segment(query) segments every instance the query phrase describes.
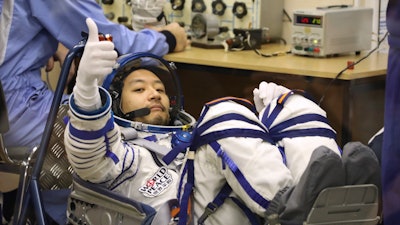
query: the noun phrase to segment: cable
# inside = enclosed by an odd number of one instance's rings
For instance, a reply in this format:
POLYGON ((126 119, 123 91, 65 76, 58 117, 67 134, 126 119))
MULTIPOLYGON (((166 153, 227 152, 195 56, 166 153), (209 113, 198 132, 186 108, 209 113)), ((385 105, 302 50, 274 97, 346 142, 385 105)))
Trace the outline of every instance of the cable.
MULTIPOLYGON (((281 51, 270 53, 263 53, 259 50, 255 48, 251 41, 251 36, 249 32, 247 32, 247 39, 244 41, 247 41, 248 46, 257 54, 263 57, 271 57, 280 56, 288 54, 292 53, 291 52, 291 50, 285 51, 281 51)), ((282 38, 279 39, 286 45, 286 40, 282 38)))
POLYGON ((260 52, 258 49, 254 48, 252 49, 259 55, 263 57, 269 57, 282 56, 288 54, 292 53, 291 52, 290 50, 286 51, 281 51, 277 52, 269 53, 268 54, 260 52))
POLYGON ((376 47, 368 52, 365 56, 354 62, 350 64, 342 70, 336 75, 334 79, 332 79, 325 89, 322 96, 319 101, 318 105, 320 106, 325 97, 328 90, 331 86, 344 72, 350 68, 354 67, 356 65, 368 57, 380 47, 381 43, 385 40, 388 35, 388 32, 386 32, 382 39, 378 41, 378 43, 376 47))
POLYGON ((288 18, 289 22, 292 23, 292 20, 290 16, 286 10, 284 8, 283 11, 284 15, 288 18))

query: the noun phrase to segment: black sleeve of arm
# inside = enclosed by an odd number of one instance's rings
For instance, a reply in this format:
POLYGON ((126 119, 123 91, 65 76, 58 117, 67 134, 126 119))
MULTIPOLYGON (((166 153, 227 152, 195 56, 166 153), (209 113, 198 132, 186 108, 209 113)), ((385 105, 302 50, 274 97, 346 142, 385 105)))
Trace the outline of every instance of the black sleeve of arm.
POLYGON ((169 53, 173 52, 175 48, 177 43, 176 44, 176 39, 174 35, 169 31, 165 30, 164 30, 160 31, 160 32, 165 35, 167 44, 169 45, 169 53))

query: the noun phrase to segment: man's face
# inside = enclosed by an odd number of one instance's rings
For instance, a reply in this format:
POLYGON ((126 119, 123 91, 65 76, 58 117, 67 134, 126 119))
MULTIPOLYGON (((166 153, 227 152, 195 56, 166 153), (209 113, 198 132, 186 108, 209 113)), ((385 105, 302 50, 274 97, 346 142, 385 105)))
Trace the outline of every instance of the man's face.
POLYGON ((170 103, 164 85, 158 77, 153 72, 143 69, 138 69, 129 74, 124 81, 121 98, 121 109, 124 114, 138 109, 145 108, 150 108, 150 114, 145 116, 134 118, 135 121, 156 125, 168 125, 170 118, 169 113, 170 103))

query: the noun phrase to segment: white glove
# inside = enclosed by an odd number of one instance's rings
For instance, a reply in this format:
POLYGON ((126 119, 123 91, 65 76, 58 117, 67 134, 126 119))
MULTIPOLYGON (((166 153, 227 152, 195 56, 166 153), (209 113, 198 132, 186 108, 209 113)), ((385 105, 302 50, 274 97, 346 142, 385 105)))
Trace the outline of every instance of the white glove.
POLYGON ((89 111, 98 109, 102 106, 98 87, 98 83, 102 83, 104 77, 111 73, 112 69, 116 62, 117 57, 117 53, 114 49, 114 44, 109 41, 99 41, 98 34, 98 29, 96 24, 91 18, 87 18, 86 23, 89 31, 88 34, 88 38, 78 69, 75 87, 74 88, 74 99, 77 106, 84 110, 89 111))
POLYGON ((272 82, 268 83, 264 81, 263 81, 259 84, 259 88, 255 88, 253 91, 254 99, 254 103, 258 112, 261 112, 262 109, 271 103, 272 100, 278 97, 282 94, 290 91, 290 89, 280 85, 278 85, 272 82))
POLYGON ((133 0, 131 1, 132 7, 132 26, 134 30, 138 31, 144 28, 145 28, 146 25, 158 27, 159 26, 165 26, 166 22, 163 20, 158 21, 157 18, 160 16, 164 9, 164 5, 166 4, 166 0, 133 0))

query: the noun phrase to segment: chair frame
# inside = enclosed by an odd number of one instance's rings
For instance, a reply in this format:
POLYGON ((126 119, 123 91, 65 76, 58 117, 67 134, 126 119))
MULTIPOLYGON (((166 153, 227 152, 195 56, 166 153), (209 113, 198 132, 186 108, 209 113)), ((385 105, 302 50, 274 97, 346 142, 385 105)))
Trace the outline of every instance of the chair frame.
MULTIPOLYGON (((26 189, 26 185, 29 178, 29 170, 31 169, 34 162, 33 156, 37 150, 37 146, 33 147, 20 146, 12 147, 6 147, 4 141, 3 134, 9 131, 9 126, 8 113, 2 84, 0 81, 0 171, 7 173, 20 175, 18 184, 17 193, 17 198, 19 199, 15 205, 15 210, 13 211, 19 212, 21 208, 21 201, 25 198, 24 194, 26 189)), ((19 216, 18 213, 14 215, 16 215, 19 216)))
MULTIPOLYGON (((4 146, 4 142, 1 135, 0 136, 0 171, 4 166, 4 170, 12 171, 15 173, 20 174, 20 179, 13 221, 13 225, 22 225, 26 223, 29 206, 33 205, 35 218, 37 224, 42 225, 46 225, 46 218, 42 201, 39 182, 40 175, 53 129, 53 125, 56 119, 58 111, 67 81, 70 68, 75 58, 83 53, 85 44, 85 40, 82 40, 70 50, 65 59, 56 88, 42 138, 39 146, 33 149, 30 155, 24 161, 19 162, 10 157, 9 152, 4 146), (35 153, 35 156, 33 160, 33 153, 35 153), (19 169, 23 166, 22 170, 19 169)), ((8 118, 8 114, 1 115, 1 127, 0 134, 3 133, 7 132, 9 128, 8 118), (8 122, 3 124, 3 120, 8 122)), ((1 96, 2 100, 5 102, 4 96, 1 96)), ((1 107, 1 110, 7 109, 5 107, 1 107)))

